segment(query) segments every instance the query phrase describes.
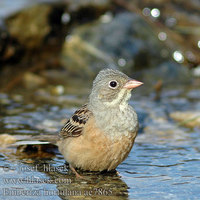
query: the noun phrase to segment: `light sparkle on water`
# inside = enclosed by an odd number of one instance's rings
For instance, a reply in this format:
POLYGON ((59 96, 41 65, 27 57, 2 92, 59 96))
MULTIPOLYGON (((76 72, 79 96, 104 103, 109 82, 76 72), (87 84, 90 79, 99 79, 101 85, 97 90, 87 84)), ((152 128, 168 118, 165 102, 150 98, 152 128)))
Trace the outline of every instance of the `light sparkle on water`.
POLYGON ((167 34, 164 32, 160 32, 158 35, 159 40, 164 41, 167 39, 167 34))
POLYGON ((156 8, 153 8, 151 11, 151 13, 152 17, 157 18, 160 16, 160 10, 156 8))
POLYGON ((173 54, 173 56, 174 60, 178 62, 179 63, 183 63, 184 62, 184 58, 183 54, 179 51, 175 51, 173 54))

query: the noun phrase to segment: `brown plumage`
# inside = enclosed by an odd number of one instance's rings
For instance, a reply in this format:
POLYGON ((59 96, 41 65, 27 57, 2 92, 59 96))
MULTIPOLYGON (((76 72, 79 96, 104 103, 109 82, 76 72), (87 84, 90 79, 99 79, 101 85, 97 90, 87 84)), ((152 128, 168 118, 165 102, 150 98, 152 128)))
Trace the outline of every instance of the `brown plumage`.
POLYGON ((79 168, 83 170, 98 171, 108 170, 109 171, 115 169, 128 155, 134 143, 135 138, 137 134, 138 126, 137 116, 132 107, 128 105, 128 101, 131 95, 130 93, 132 89, 141 85, 141 82, 134 80, 130 80, 130 78, 121 72, 116 70, 106 69, 101 71, 100 71, 93 83, 92 91, 90 95, 89 102, 75 112, 60 131, 60 139, 58 142, 59 149, 63 156, 69 163, 72 170, 78 175, 74 168, 79 168))

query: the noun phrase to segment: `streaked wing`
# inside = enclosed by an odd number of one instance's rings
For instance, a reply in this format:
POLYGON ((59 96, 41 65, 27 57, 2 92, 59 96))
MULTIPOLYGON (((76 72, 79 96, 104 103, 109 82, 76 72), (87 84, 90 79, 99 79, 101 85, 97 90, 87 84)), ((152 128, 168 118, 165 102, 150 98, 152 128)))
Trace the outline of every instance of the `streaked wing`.
POLYGON ((59 135, 60 135, 61 138, 73 137, 77 137, 81 135, 82 133, 83 128, 86 123, 91 116, 92 116, 92 112, 88 110, 87 105, 86 103, 84 106, 83 106, 74 113, 73 115, 67 122, 61 130, 59 135))

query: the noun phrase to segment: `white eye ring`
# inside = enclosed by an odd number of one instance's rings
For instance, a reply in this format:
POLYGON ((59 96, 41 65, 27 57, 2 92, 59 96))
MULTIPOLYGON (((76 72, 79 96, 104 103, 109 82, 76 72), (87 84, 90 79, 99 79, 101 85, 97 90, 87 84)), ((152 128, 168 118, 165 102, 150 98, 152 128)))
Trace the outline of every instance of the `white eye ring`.
POLYGON ((115 80, 113 80, 109 82, 109 87, 112 89, 116 89, 118 86, 118 82, 115 80))

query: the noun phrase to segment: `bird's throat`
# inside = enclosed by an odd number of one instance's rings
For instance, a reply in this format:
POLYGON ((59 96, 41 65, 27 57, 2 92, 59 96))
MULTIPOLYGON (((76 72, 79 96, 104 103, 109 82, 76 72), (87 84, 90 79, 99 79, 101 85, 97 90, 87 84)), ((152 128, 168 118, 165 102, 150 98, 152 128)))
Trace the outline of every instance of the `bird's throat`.
POLYGON ((107 101, 102 103, 107 107, 108 107, 108 109, 112 107, 117 107, 128 105, 128 100, 130 99, 131 95, 131 91, 126 89, 122 89, 118 94, 116 98, 111 101, 107 101))

